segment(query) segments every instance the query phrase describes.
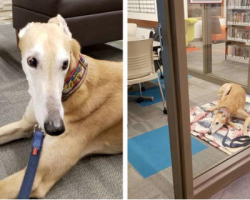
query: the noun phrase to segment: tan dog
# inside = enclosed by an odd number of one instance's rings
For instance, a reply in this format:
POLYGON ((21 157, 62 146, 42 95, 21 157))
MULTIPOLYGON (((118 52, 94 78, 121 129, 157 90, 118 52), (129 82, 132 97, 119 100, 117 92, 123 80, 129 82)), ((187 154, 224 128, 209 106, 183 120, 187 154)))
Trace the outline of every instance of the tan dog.
POLYGON ((238 129, 235 124, 233 124, 230 120, 231 117, 237 117, 245 120, 244 124, 243 125, 243 131, 246 136, 247 132, 247 127, 250 121, 250 116, 244 110, 245 102, 246 98, 246 94, 243 88, 239 85, 232 83, 227 83, 223 85, 222 85, 218 92, 219 100, 218 104, 213 108, 208 110, 209 111, 214 111, 216 110, 212 123, 210 127, 209 133, 212 134, 214 133, 221 128, 224 124, 228 124, 235 128, 236 129, 238 129))
MULTIPOLYGON (((20 121, 11 124, 0 128, 0 144, 2 144, 25 137, 31 137, 35 124, 39 124, 47 133, 44 140, 42 154, 33 186, 31 197, 38 198, 44 198, 53 185, 79 161, 83 157, 89 154, 116 154, 122 152, 122 121, 123 113, 122 82, 122 63, 103 61, 96 60, 87 56, 84 57, 88 63, 83 83, 66 101, 62 102, 62 93, 65 80, 76 67, 79 60, 80 48, 79 44, 73 39, 65 21, 60 15, 46 23, 31 23, 21 30, 19 34, 20 41, 19 45, 22 55, 22 65, 29 84, 29 92, 31 96, 31 100, 23 117, 20 121)), ((1 181, 0 182, 0 198, 16 198, 19 192, 24 175, 25 169, 1 181)))

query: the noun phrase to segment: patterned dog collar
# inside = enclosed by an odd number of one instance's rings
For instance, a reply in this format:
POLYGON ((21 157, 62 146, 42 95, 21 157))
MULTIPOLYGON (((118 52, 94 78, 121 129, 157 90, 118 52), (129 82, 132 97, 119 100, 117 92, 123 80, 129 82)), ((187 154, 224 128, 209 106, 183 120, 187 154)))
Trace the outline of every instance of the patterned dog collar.
POLYGON ((62 94, 62 101, 66 101, 82 84, 84 81, 87 73, 88 65, 87 61, 84 58, 80 53, 79 58, 79 60, 76 67, 65 80, 64 84, 64 88, 62 94))
POLYGON ((221 106, 218 110, 219 113, 223 113, 227 116, 225 117, 230 117, 230 111, 228 107, 224 106, 222 108, 221 106))

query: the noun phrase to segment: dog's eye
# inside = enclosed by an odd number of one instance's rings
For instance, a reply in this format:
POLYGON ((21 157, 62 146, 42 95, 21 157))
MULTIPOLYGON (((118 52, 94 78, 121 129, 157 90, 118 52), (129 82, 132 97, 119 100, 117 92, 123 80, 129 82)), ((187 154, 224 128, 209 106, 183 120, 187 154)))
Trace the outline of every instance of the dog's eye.
POLYGON ((218 123, 220 122, 216 122, 216 125, 220 124, 218 123))
POLYGON ((64 61, 63 64, 62 69, 65 70, 67 69, 68 65, 68 60, 64 61))
POLYGON ((28 65, 33 68, 36 68, 38 63, 36 59, 33 57, 29 57, 27 60, 28 65))

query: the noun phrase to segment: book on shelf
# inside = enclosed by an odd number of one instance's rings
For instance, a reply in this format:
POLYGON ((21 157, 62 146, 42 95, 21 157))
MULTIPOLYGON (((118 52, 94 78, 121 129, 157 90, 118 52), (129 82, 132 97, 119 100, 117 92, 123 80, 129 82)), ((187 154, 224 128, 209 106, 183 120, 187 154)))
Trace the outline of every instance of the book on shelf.
POLYGON ((241 41, 241 40, 247 42, 245 41, 250 41, 250 28, 249 30, 244 28, 233 27, 229 27, 227 33, 227 38, 229 39, 241 41))
POLYGON ((249 47, 245 46, 231 45, 227 45, 227 55, 232 57, 236 57, 240 59, 241 57, 241 59, 245 59, 245 60, 249 59, 249 47))
POLYGON ((250 11, 245 11, 246 10, 242 11, 237 11, 229 12, 228 15, 228 21, 229 23, 227 24, 238 24, 249 25, 250 27, 250 11))
POLYGON ((250 0, 227 0, 227 26, 228 24, 227 31, 227 40, 230 40, 235 42, 226 43, 226 59, 233 60, 240 62, 248 63, 249 61, 249 53, 250 47, 249 49, 250 41, 250 0))
POLYGON ((228 6, 233 7, 241 8, 242 6, 242 8, 249 7, 250 7, 250 0, 228 0, 228 6))

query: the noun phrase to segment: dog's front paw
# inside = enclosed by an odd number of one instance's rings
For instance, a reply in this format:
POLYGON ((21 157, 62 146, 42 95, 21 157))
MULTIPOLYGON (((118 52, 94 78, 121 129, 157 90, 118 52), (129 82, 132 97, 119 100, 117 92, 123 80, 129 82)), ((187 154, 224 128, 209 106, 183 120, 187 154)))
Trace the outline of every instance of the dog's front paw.
POLYGON ((247 130, 248 129, 244 130, 243 129, 243 134, 249 136, 250 136, 247 130))
POLYGON ((235 130, 240 131, 241 130, 241 126, 239 126, 235 125, 234 128, 235 130))

